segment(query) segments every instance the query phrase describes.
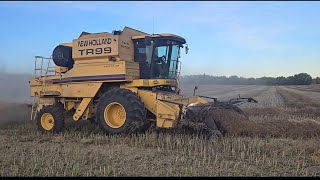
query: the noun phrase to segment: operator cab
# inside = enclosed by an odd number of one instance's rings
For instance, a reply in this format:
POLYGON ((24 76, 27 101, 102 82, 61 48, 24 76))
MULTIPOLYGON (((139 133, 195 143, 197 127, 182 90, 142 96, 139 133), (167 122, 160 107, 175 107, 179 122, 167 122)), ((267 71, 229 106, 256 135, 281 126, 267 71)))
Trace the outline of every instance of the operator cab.
POLYGON ((169 34, 160 34, 162 35, 142 36, 136 36, 132 38, 134 43, 134 50, 135 54, 134 55, 135 62, 138 62, 140 67, 140 79, 176 79, 178 74, 178 65, 180 53, 180 50, 186 42, 184 38, 175 35, 169 34))

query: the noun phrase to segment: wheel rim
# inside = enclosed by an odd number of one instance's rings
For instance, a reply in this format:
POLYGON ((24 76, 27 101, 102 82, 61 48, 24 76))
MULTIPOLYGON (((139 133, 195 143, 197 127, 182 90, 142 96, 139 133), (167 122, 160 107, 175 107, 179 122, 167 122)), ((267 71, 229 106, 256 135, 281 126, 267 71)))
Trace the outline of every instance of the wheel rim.
POLYGON ((41 117, 41 123, 42 127, 46 130, 51 130, 53 128, 54 124, 54 120, 53 116, 49 113, 44 113, 41 117))
POLYGON ((106 123, 112 128, 118 128, 122 126, 125 122, 126 118, 126 112, 124 107, 120 104, 116 102, 112 102, 105 108, 104 113, 104 118, 106 123))

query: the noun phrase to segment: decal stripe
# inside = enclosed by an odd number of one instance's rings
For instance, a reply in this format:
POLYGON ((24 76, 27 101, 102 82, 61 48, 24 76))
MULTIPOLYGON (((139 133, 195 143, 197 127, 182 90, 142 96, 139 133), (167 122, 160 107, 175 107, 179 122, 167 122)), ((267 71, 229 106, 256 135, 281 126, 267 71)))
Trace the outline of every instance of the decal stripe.
POLYGON ((58 83, 75 82, 90 81, 95 81, 112 80, 125 80, 125 74, 120 74, 118 75, 109 75, 91 76, 85 76, 73 77, 58 79, 53 79, 49 82, 55 83, 53 84, 58 83))

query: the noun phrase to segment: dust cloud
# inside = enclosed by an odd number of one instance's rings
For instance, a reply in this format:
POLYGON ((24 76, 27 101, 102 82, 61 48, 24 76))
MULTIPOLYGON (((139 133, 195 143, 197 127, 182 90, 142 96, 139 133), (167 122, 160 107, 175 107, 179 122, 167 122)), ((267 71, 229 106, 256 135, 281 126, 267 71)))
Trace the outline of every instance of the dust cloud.
POLYGON ((29 85, 29 81, 33 76, 30 74, 17 74, 2 72, 0 72, 0 126, 2 126, 16 122, 26 121, 30 119, 31 108, 26 105, 31 103, 30 90, 29 85))

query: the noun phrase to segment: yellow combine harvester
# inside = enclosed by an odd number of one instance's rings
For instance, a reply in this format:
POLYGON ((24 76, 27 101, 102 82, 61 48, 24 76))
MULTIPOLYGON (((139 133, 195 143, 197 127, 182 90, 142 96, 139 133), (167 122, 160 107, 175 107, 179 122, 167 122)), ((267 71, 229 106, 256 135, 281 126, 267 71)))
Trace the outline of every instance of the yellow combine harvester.
POLYGON ((215 123, 214 119, 206 114, 210 111, 221 108, 226 109, 232 109, 242 113, 236 104, 244 102, 257 102, 251 98, 243 98, 233 99, 227 102, 220 102, 215 98, 201 96, 187 97, 180 95, 180 90, 177 81, 180 69, 180 49, 185 47, 187 52, 188 48, 184 38, 171 34, 160 34, 152 35, 126 27, 121 31, 97 33, 91 33, 83 32, 78 39, 75 39, 71 42, 58 45, 54 50, 51 58, 36 57, 35 70, 35 77, 30 80, 31 95, 34 100, 32 108, 31 119, 35 119, 39 130, 43 132, 60 132, 64 130, 65 113, 72 112, 74 121, 82 120, 89 120, 99 126, 101 130, 109 134, 142 132, 148 129, 152 123, 161 128, 172 128, 182 121, 197 124, 204 124, 217 135, 222 135, 215 123), (50 68, 50 59, 55 63, 55 67, 50 68), (214 101, 208 103, 208 98, 214 101), (45 59, 48 64, 44 67, 45 59))

